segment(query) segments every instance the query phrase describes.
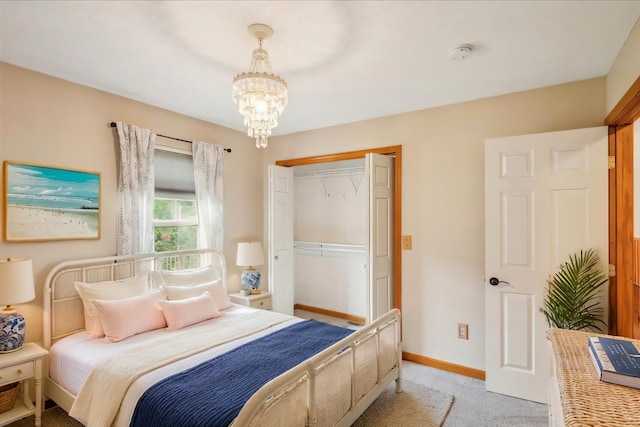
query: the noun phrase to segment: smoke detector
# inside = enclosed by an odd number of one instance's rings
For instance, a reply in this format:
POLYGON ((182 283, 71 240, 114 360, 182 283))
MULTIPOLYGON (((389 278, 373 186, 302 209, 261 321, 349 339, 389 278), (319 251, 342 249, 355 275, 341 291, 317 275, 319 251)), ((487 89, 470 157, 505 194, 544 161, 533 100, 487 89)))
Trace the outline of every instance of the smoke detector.
POLYGON ((464 44, 453 48, 449 51, 449 58, 454 61, 463 61, 469 57, 473 49, 471 45, 464 44))

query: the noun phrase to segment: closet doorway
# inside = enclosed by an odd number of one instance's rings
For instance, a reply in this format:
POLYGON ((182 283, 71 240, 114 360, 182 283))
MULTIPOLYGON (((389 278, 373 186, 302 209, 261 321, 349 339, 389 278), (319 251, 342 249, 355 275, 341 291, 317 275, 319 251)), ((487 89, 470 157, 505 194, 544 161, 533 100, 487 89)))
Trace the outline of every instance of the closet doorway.
POLYGON ((358 323, 371 321, 392 307, 401 308, 401 145, 305 158, 278 161, 269 168, 269 199, 268 242, 269 286, 273 294, 274 310, 293 314, 294 307, 339 317, 358 323))

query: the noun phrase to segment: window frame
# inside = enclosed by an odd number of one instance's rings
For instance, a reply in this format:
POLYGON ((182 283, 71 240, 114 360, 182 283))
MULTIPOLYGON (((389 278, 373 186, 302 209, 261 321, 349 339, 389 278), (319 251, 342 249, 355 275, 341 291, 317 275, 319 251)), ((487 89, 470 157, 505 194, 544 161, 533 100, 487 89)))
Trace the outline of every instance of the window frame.
MULTIPOLYGON (((157 245, 157 241, 155 236, 157 228, 162 227, 196 227, 196 248, 198 245, 197 240, 199 236, 199 218, 197 214, 198 203, 195 193, 195 187, 193 193, 179 192, 172 192, 164 190, 158 191, 154 183, 154 201, 153 218, 152 222, 154 231, 154 252, 157 245), (182 201, 188 200, 195 202, 196 216, 188 219, 170 219, 168 220, 155 218, 155 203, 157 199, 167 200, 182 201)), ((191 144, 183 142, 176 142, 172 141, 168 143, 158 144, 156 142, 155 150, 160 150, 179 153, 188 155, 192 157, 191 144)), ((175 203, 174 211, 175 217, 179 216, 179 204, 175 203)), ((195 249, 195 248, 179 248, 176 250, 195 249)), ((192 165, 192 173, 193 171, 193 163, 192 165)))

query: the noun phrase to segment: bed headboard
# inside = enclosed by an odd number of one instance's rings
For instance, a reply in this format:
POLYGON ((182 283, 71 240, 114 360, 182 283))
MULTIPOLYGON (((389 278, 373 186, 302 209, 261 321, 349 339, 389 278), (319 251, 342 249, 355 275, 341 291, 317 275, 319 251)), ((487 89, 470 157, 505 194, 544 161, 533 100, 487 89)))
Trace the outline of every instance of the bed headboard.
POLYGON ((227 275, 225 258, 222 252, 215 248, 119 256, 73 260, 60 263, 52 268, 45 279, 44 292, 44 308, 43 323, 44 345, 46 349, 50 348, 53 342, 63 337, 85 329, 84 320, 83 304, 74 286, 74 281, 93 282, 112 281, 129 278, 145 270, 157 271, 168 270, 176 271, 212 265, 218 271, 225 289, 227 289, 227 275))

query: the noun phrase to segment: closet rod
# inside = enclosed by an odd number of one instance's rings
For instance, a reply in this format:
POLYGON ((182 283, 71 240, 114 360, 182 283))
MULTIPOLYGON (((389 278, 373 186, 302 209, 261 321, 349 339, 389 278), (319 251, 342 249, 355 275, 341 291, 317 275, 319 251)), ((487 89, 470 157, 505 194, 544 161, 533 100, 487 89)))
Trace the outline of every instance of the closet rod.
MULTIPOLYGON (((183 142, 192 143, 192 141, 187 140, 179 138, 168 136, 160 134, 155 134, 159 137, 175 140, 183 142)), ((114 128, 117 126, 115 122, 111 122, 110 125, 110 127, 114 128)), ((229 148, 224 148, 224 151, 231 153, 232 150, 229 148)))
POLYGON ((294 248, 303 250, 312 251, 324 251, 343 252, 360 253, 364 253, 366 249, 365 245, 358 245, 336 244, 332 243, 312 242, 294 241, 294 248))
POLYGON ((350 172, 364 172, 366 168, 362 167, 345 167, 347 168, 332 169, 320 170, 298 171, 299 172, 294 171, 294 177, 305 177, 309 176, 311 177, 315 177, 319 175, 332 175, 347 174, 350 172))
POLYGON ((350 253, 365 254, 365 249, 360 250, 354 249, 340 249, 334 248, 318 247, 314 248, 306 247, 293 247, 297 250, 304 252, 311 253, 316 252, 320 252, 321 256, 325 252, 337 252, 350 253))

